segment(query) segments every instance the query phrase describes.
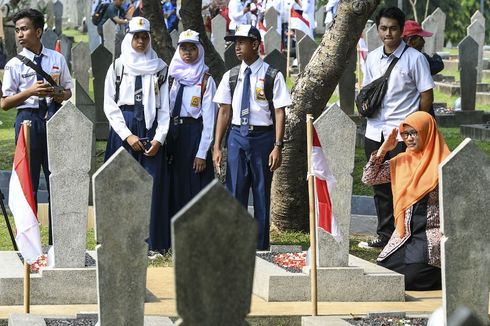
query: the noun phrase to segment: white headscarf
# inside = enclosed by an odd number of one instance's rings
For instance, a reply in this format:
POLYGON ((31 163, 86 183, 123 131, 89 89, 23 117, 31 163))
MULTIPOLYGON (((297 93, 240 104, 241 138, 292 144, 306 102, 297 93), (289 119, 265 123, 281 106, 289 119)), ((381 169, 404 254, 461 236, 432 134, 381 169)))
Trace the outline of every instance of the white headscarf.
POLYGON ((188 64, 183 61, 180 55, 179 49, 181 48, 179 44, 170 63, 169 70, 169 74, 177 81, 181 84, 188 86, 193 85, 197 83, 201 80, 202 75, 209 70, 208 66, 204 64, 204 50, 203 46, 199 43, 192 43, 197 46, 198 50, 198 57, 194 63, 188 64))
POLYGON ((142 76, 143 98, 145 121, 146 128, 149 129, 152 127, 156 114, 156 101, 154 88, 158 81, 157 73, 166 67, 165 61, 161 60, 151 46, 151 37, 147 49, 142 53, 135 50, 131 45, 134 34, 130 33, 127 33, 124 38, 121 45, 121 54, 119 59, 121 60, 124 66, 124 72, 133 76, 142 76))

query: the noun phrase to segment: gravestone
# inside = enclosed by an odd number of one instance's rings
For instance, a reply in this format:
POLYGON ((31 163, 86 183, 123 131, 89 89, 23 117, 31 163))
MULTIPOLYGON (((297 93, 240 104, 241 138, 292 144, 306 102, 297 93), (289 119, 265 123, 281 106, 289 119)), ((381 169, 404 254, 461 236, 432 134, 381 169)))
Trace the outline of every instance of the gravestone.
POLYGON ((72 69, 72 57, 71 59, 72 48, 74 41, 74 37, 67 36, 65 35, 61 35, 60 38, 60 44, 61 52, 65 58, 67 64, 70 71, 74 71, 72 69))
POLYGON ((272 29, 277 32, 278 24, 278 18, 279 14, 274 7, 270 7, 266 12, 265 15, 264 20, 265 18, 265 25, 268 31, 269 31, 272 29))
POLYGON ((236 44, 232 43, 225 49, 224 58, 226 70, 228 70, 240 64, 241 64, 241 62, 237 57, 235 53, 235 45, 236 44))
POLYGON ((15 26, 12 24, 14 23, 6 22, 4 26, 5 42, 4 40, 5 49, 4 47, 5 52, 7 55, 7 60, 9 60, 17 55, 18 52, 20 52, 20 45, 18 49, 18 45, 15 36, 15 26))
POLYGON ((170 31, 170 34, 172 42, 172 46, 175 48, 177 48, 178 38, 179 40, 179 35, 178 31, 174 29, 174 31, 173 29, 171 33, 170 31))
POLYGON ((72 65, 72 74, 73 76, 81 86, 88 95, 89 91, 89 71, 91 67, 90 57, 90 53, 88 43, 84 42, 80 42, 72 48, 72 56, 73 60, 72 65))
POLYGON ((368 52, 370 52, 377 48, 383 44, 379 37, 376 24, 374 24, 367 28, 367 29, 365 33, 366 39, 365 37, 366 44, 368 48, 368 52))
POLYGON ((435 40, 435 52, 439 52, 443 51, 444 45, 445 28, 446 24, 446 14, 438 7, 432 14, 431 16, 433 16, 435 21, 438 23, 438 29, 436 34, 432 36, 435 40))
POLYGON ((472 37, 478 45, 478 55, 477 78, 477 82, 481 82, 482 77, 483 61, 483 48, 485 40, 485 21, 480 19, 475 19, 467 28, 467 35, 472 37))
POLYGON ((112 62, 112 55, 103 45, 99 45, 91 54, 91 61, 93 80, 93 86, 95 103, 96 121, 95 129, 96 131, 96 138, 99 140, 103 140, 107 139, 109 128, 108 121, 103 110, 104 100, 104 91, 105 79, 107 71, 112 62))
POLYGON ((422 28, 425 30, 433 33, 432 37, 425 37, 424 39, 425 43, 423 48, 424 52, 430 55, 431 57, 437 51, 436 49, 436 45, 437 35, 439 32, 439 22, 437 21, 436 20, 434 16, 430 15, 422 22, 422 28))
POLYGON ((338 86, 339 90, 340 108, 348 115, 354 114, 355 98, 356 71, 357 55, 357 51, 354 51, 350 59, 347 60, 346 67, 339 81, 339 85, 338 86))
POLYGON ((295 31, 295 38, 298 43, 305 35, 306 37, 306 34, 302 31, 298 29, 293 30, 295 31))
POLYGON ((53 50, 55 49, 56 42, 58 38, 58 36, 54 31, 50 30, 47 30, 43 32, 41 39, 42 44, 47 48, 53 50))
POLYGON ((53 29, 55 25, 54 8, 54 4, 52 0, 48 0, 46 4, 46 20, 45 25, 46 25, 48 30, 52 30, 53 29))
POLYGON ((90 52, 93 52, 98 47, 102 44, 102 40, 97 30, 97 28, 92 22, 90 18, 86 21, 89 44, 89 48, 90 52))
POLYGON ((117 24, 115 24, 112 20, 108 19, 104 24, 103 26, 103 30, 104 46, 111 54, 113 58, 114 58, 116 51, 116 42, 117 24))
POLYGON ((4 19, 2 11, 0 9, 0 37, 3 41, 5 39, 4 24, 4 19))
POLYGON ((145 170, 122 146, 93 176, 93 187, 96 223, 97 257, 98 257, 97 268, 99 319, 99 325, 144 325, 144 302, 146 287, 147 255, 148 246, 145 241, 149 234, 149 227, 152 187, 153 179, 145 170))
POLYGON ((471 24, 472 23, 475 21, 480 21, 484 22, 485 20, 484 15, 478 10, 476 11, 475 12, 471 17, 470 20, 471 24))
POLYGON ((121 53, 121 45, 126 33, 125 28, 123 25, 118 25, 116 26, 115 45, 115 58, 116 58, 120 57, 121 53))
POLYGON ((212 36, 213 44, 216 50, 223 60, 224 60, 225 43, 224 37, 226 36, 226 19, 221 15, 217 15, 212 19, 211 23, 212 27, 212 36))
POLYGON ((441 248, 443 291, 443 305, 446 321, 459 306, 465 306, 472 310, 485 326, 488 323, 490 265, 490 252, 487 247, 490 240, 490 203, 488 199, 488 191, 490 187, 490 158, 478 148, 473 140, 467 138, 439 165, 439 190, 442 238, 441 243, 441 248))
POLYGON ((85 267, 85 255, 87 220, 89 185, 89 171, 91 167, 92 141, 92 122, 86 117, 70 102, 66 102, 63 106, 47 123, 47 137, 48 159, 50 170, 50 190, 51 196, 50 203, 52 215, 53 245, 50 250, 50 264, 57 268, 78 268, 85 267))
POLYGON ((339 234, 334 236, 318 227, 318 257, 319 267, 333 267, 348 266, 349 256, 349 237, 351 213, 352 181, 352 174, 354 167, 355 146, 356 134, 356 124, 337 105, 333 105, 325 111, 314 123, 328 166, 335 179, 335 186, 329 192, 332 205, 332 213, 337 223, 339 234))
POLYGON ((83 1, 67 0, 61 0, 62 2, 65 14, 63 18, 64 18, 64 26, 66 26, 72 28, 76 26, 78 26, 78 18, 79 16, 83 16, 83 11, 79 11, 79 3, 83 3, 83 1))
POLYGON ((286 78, 287 64, 287 59, 279 50, 275 49, 272 52, 267 55, 264 59, 264 61, 281 72, 284 78, 286 78))
POLYGON ((55 31, 58 36, 62 34, 62 24, 63 12, 64 12, 63 8, 63 4, 58 0, 53 4, 53 9, 55 24, 55 31))
POLYGON ((476 97, 477 79, 478 52, 479 46, 471 36, 467 36, 458 44, 459 54, 460 86, 461 91, 461 110, 466 111, 475 110, 476 97))
POLYGON ((265 54, 266 55, 270 53, 274 50, 277 49, 281 49, 281 37, 279 33, 277 33, 276 29, 271 28, 265 33, 264 38, 264 43, 263 41, 265 54))
POLYGON ((247 325, 244 320, 250 310, 251 296, 254 275, 255 255, 255 249, 257 238, 257 227, 256 223, 246 210, 231 195, 218 181, 214 180, 186 205, 172 220, 172 244, 176 291, 176 301, 177 311, 181 319, 176 325, 199 325, 203 326, 220 325, 247 325))
POLYGON ((317 35, 322 35, 324 34, 326 29, 325 24, 325 8, 324 6, 320 6, 316 11, 315 14, 316 28, 315 26, 314 33, 317 35))
POLYGON ((299 73, 303 72, 306 66, 309 62, 311 58, 317 47, 317 46, 316 42, 307 35, 306 35, 297 43, 298 55, 298 59, 297 57, 299 68, 299 73))

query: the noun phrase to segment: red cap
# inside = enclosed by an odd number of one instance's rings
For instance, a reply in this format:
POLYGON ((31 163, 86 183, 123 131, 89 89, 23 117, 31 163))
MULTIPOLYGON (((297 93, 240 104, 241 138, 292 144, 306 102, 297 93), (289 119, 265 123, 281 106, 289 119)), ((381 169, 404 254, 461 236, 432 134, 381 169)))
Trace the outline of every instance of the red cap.
POLYGON ((429 37, 433 35, 433 33, 428 31, 423 30, 419 23, 413 20, 406 20, 405 23, 402 37, 408 37, 417 35, 423 37, 429 37))

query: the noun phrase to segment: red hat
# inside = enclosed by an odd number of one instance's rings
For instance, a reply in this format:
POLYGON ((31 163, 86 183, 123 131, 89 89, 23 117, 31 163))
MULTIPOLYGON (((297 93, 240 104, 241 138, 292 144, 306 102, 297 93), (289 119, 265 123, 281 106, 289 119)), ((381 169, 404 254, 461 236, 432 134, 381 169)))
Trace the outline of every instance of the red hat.
POLYGON ((402 37, 408 37, 417 35, 423 37, 429 37, 433 35, 433 33, 428 31, 423 30, 419 23, 413 20, 406 20, 405 23, 402 37))

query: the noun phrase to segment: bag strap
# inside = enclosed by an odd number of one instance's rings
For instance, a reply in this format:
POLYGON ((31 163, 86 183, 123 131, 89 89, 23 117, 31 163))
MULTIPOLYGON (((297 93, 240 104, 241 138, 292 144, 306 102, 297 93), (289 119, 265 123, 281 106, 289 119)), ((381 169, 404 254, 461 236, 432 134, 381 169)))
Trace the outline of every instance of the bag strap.
POLYGON ((408 46, 407 44, 404 49, 400 55, 400 57, 396 58, 396 57, 392 60, 389 66, 384 75, 385 78, 388 79, 391 73, 391 72, 398 61, 405 52, 407 50, 408 46))
POLYGON ((115 73, 116 74, 115 87, 115 92, 114 101, 117 103, 119 99, 120 87, 124 73, 124 66, 119 59, 116 59, 113 64, 115 73))
POLYGON ((207 87, 208 78, 210 77, 210 74, 206 72, 203 77, 201 84, 201 105, 202 103, 203 97, 207 87))
POLYGON ((40 75, 54 87, 58 86, 58 85, 50 75, 45 72, 45 71, 36 64, 26 57, 22 55, 18 54, 16 57, 24 64, 32 69, 38 74, 40 75))

